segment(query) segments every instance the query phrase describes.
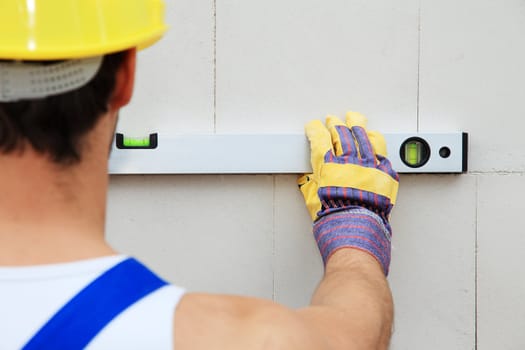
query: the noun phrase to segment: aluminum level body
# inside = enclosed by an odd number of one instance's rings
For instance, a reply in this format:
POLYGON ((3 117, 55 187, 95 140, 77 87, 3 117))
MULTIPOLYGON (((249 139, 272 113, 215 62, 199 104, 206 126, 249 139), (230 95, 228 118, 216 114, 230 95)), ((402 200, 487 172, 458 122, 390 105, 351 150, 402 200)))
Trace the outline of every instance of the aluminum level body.
MULTIPOLYGON (((109 174, 295 174, 311 172, 309 143, 303 134, 217 134, 195 135, 165 135, 159 132, 156 136, 157 142, 155 149, 119 149, 114 145, 110 159, 109 174)), ((466 133, 460 132, 452 133, 397 133, 385 134, 389 156, 395 170, 401 173, 461 173, 466 171, 468 142, 466 133), (400 152, 403 142, 412 137, 417 137, 426 141, 430 147, 430 154, 427 164, 414 169, 403 162, 400 152), (438 153, 443 146, 450 150, 448 157, 443 157, 438 153)))

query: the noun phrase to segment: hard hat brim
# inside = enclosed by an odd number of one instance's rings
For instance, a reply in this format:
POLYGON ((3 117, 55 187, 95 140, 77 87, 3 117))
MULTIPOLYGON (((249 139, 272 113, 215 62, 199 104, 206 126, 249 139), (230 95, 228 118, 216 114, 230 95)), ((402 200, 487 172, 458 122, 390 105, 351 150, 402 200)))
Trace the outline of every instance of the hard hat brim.
POLYGON ((11 49, 7 47, 0 47, 0 59, 17 60, 59 60, 76 59, 103 55, 134 48, 141 50, 150 46, 160 40, 167 29, 167 25, 155 31, 146 35, 127 38, 119 42, 112 42, 105 45, 101 44, 91 46, 83 44, 76 47, 66 47, 62 46, 41 48, 35 48, 35 50, 29 50, 21 51, 15 48, 11 49))

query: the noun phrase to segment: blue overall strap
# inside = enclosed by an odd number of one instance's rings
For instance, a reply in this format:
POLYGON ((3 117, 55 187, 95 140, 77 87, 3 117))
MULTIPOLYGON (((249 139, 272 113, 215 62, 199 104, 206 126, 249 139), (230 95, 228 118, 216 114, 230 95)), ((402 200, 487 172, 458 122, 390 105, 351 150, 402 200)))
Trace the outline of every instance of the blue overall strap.
POLYGON ((22 350, 51 349, 57 350, 66 349, 71 350, 82 349, 108 324, 118 315, 131 305, 152 292, 167 284, 135 259, 129 258, 111 268, 89 284, 60 309, 29 341, 22 350))

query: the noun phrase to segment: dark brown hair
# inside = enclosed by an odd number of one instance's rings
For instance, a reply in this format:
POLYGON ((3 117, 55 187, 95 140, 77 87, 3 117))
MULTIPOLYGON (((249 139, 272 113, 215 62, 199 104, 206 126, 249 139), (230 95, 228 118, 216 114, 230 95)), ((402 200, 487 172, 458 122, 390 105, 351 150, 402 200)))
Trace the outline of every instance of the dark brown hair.
MULTIPOLYGON (((17 151, 23 151, 24 144, 29 143, 37 152, 49 155, 53 162, 64 165, 75 164, 81 160, 81 141, 83 136, 93 128, 100 116, 107 112, 109 100, 115 86, 116 74, 126 55, 126 51, 106 55, 100 68, 95 77, 87 84, 79 89, 54 96, 39 99, 0 103, 0 152, 5 154, 17 151)), ((41 64, 50 64, 42 61, 41 64)))

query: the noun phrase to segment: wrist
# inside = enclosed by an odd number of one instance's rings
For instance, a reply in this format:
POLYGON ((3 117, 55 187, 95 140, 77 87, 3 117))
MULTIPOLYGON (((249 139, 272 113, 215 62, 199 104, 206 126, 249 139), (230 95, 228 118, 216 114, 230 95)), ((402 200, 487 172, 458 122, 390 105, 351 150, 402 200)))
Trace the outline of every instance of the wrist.
POLYGON ((337 273, 338 271, 359 270, 375 271, 384 276, 384 271, 380 261, 367 251, 352 247, 342 247, 334 252, 327 258, 325 269, 325 274, 333 273, 337 273))
POLYGON ((315 238, 326 267, 329 260, 338 252, 343 249, 345 250, 350 249, 360 251, 371 255, 380 264, 385 275, 387 276, 390 264, 391 242, 390 244, 391 231, 390 226, 384 218, 366 209, 357 207, 333 213, 322 217, 315 222, 313 230, 315 238))

